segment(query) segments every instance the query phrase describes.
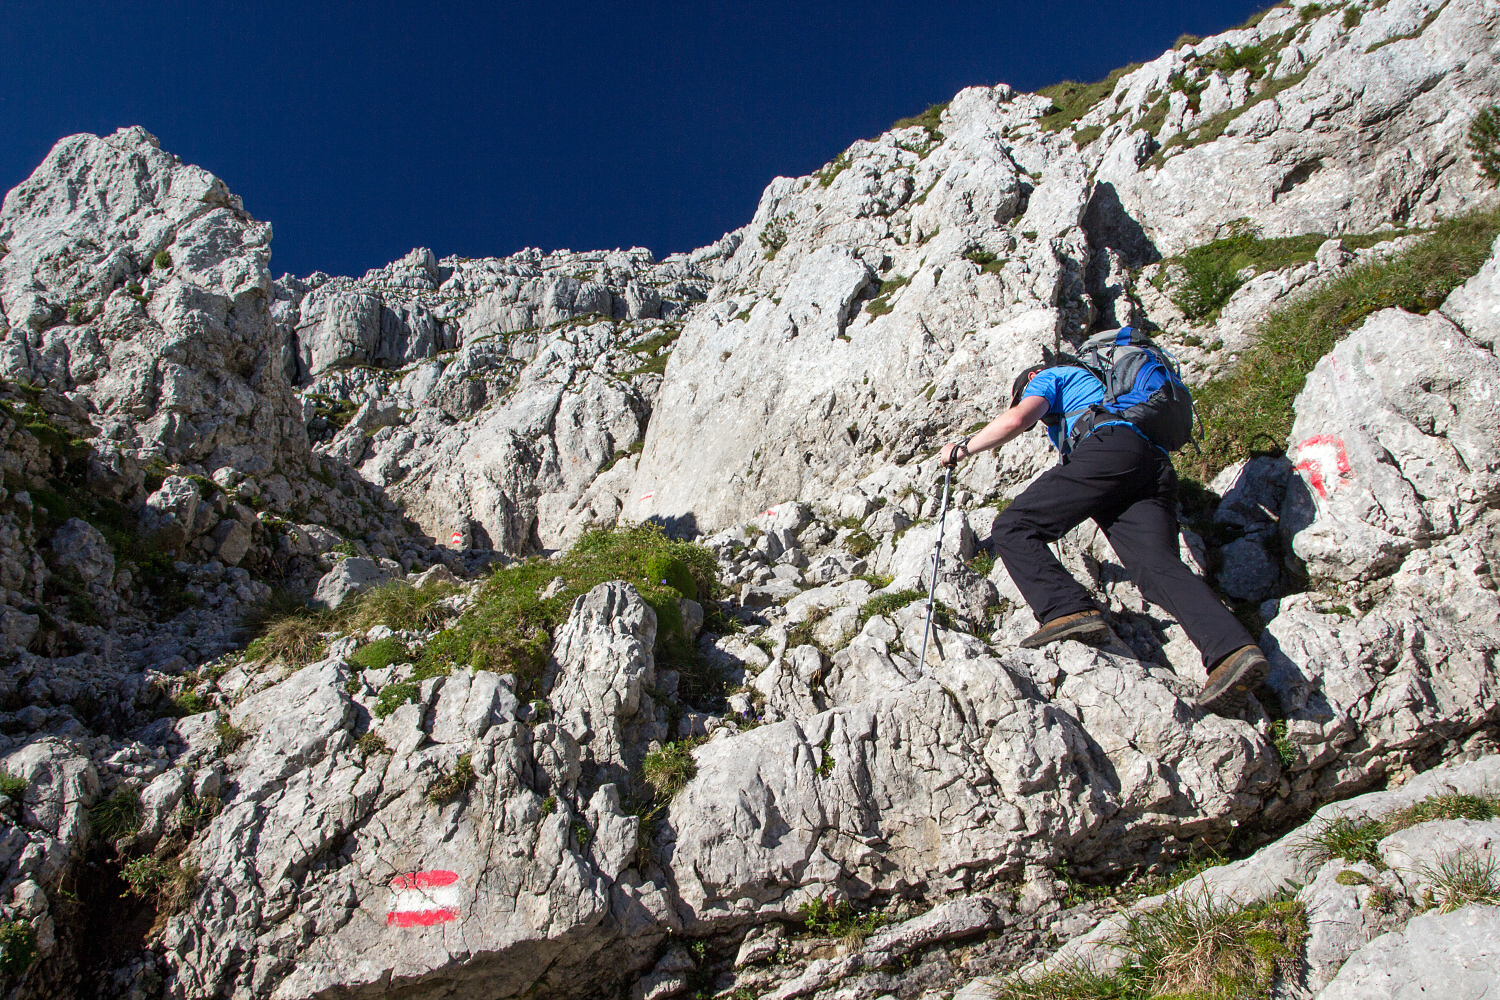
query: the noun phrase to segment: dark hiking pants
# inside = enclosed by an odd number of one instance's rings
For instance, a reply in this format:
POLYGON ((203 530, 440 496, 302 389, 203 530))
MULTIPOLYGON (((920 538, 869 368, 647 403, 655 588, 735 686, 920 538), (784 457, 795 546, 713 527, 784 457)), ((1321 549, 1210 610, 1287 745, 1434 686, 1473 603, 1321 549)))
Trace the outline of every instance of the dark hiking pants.
POLYGON ((1095 607, 1086 590, 1066 571, 1047 546, 1087 518, 1094 518, 1138 588, 1148 600, 1169 612, 1184 628, 1210 668, 1254 639, 1207 585, 1180 561, 1176 506, 1176 476, 1169 457, 1130 428, 1110 425, 1085 438, 1064 462, 1046 472, 1011 503, 996 522, 993 539, 1007 571, 1041 623, 1095 607))

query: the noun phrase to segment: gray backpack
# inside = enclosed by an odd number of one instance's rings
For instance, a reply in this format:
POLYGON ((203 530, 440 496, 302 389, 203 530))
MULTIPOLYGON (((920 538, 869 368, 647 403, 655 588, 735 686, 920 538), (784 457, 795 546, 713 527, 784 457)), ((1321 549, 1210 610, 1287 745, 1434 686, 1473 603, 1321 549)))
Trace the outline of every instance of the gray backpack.
POLYGON ((1179 450, 1192 439, 1195 416, 1191 394, 1182 380, 1176 359, 1140 331, 1127 327, 1090 336, 1073 360, 1100 379, 1105 388, 1104 400, 1082 412, 1071 428, 1069 450, 1101 422, 1123 419, 1135 425, 1149 440, 1167 451, 1179 450))

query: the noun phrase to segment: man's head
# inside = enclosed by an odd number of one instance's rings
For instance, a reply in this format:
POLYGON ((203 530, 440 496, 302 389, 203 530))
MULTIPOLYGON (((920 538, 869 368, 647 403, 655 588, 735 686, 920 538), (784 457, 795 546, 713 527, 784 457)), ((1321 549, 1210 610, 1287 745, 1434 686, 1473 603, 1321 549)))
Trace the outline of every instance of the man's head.
POLYGON ((1034 377, 1048 367, 1046 364, 1036 364, 1025 369, 1017 376, 1013 384, 1011 402, 1012 407, 1019 405, 1025 388, 1034 377))

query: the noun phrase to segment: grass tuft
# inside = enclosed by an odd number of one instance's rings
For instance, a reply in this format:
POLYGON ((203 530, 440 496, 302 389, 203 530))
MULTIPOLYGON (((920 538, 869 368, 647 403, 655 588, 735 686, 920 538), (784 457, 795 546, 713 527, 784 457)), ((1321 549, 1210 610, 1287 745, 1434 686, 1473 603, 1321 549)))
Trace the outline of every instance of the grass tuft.
POLYGON ((94 833, 103 840, 110 843, 132 835, 139 830, 142 819, 142 808, 138 794, 132 789, 122 786, 115 791, 110 798, 94 806, 89 813, 94 833))
POLYGON ((475 778, 471 755, 466 753, 458 757, 452 771, 440 771, 439 778, 427 789, 426 798, 433 803, 442 804, 465 793, 473 785, 475 778))
POLYGON ((1378 260, 1358 265, 1271 314, 1260 324, 1256 342, 1229 373, 1194 392, 1203 437, 1198 453, 1182 455, 1181 472, 1204 483, 1235 461, 1258 452, 1282 452, 1293 423, 1293 402, 1316 363, 1359 322, 1378 310, 1396 306, 1420 315, 1431 311, 1482 266, 1500 229, 1499 210, 1473 213, 1440 224, 1416 244, 1391 260, 1378 260))
POLYGON ((1470 847, 1459 849, 1441 856, 1430 865, 1421 866, 1418 870, 1420 877, 1429 884, 1425 901, 1430 906, 1435 906, 1443 913, 1448 913, 1470 904, 1500 905, 1500 861, 1489 851, 1470 847))
POLYGON ((1429 797, 1411 806, 1378 819, 1356 819, 1338 816, 1304 839, 1298 849, 1305 859, 1319 865, 1337 857, 1350 862, 1366 861, 1381 870, 1386 867, 1378 852, 1378 843, 1390 834, 1424 822, 1458 819, 1482 821, 1500 817, 1500 795, 1474 795, 1447 793, 1429 797))
POLYGON ((703 738, 690 738, 669 744, 647 754, 642 764, 642 777, 659 802, 667 803, 696 775, 697 769, 691 750, 703 742, 703 738))
POLYGON ((199 873, 197 867, 174 864, 165 859, 152 856, 145 856, 131 860, 124 865, 122 875, 127 887, 127 895, 154 902, 160 912, 176 913, 184 907, 197 887, 199 873))
POLYGON ((868 935, 888 922, 888 916, 877 911, 857 912, 848 900, 833 900, 821 897, 801 904, 795 918, 802 922, 804 931, 812 936, 840 939, 852 950, 858 947, 868 935))
POLYGON ((1170 900, 1158 908, 1132 916, 1114 944, 1125 957, 1120 969, 1102 973, 1082 963, 1030 977, 1015 977, 998 984, 996 1000, 1151 1000, 1170 997, 1180 1000, 1243 1000, 1272 996, 1279 983, 1296 982, 1308 923, 1302 903, 1282 897, 1244 907, 1199 895, 1170 900))
POLYGON ((219 752, 223 755, 231 754, 241 746, 250 738, 250 734, 243 729, 232 724, 227 717, 220 720, 216 726, 216 732, 219 752))
POLYGON ((28 784, 25 778, 0 769, 0 793, 16 802, 20 802, 24 796, 28 784))

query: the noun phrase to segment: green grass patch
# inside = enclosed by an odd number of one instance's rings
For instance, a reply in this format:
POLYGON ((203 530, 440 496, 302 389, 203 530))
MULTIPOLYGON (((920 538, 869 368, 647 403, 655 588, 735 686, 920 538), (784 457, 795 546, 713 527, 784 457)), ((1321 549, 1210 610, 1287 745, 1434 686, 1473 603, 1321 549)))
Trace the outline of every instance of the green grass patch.
POLYGON ((187 690, 177 695, 171 700, 168 714, 174 717, 183 718, 204 713, 211 707, 204 696, 191 690, 187 690))
POLYGON ((1315 61, 1299 72, 1278 80, 1266 81, 1261 91, 1244 104, 1213 116, 1188 131, 1173 136, 1152 157, 1148 164, 1159 167, 1164 163, 1169 151, 1175 148, 1191 148, 1214 141, 1221 137, 1233 121, 1250 109, 1301 83, 1314 66, 1315 61))
POLYGON ((869 620, 874 617, 888 615, 916 601, 924 599, 926 595, 922 590, 908 589, 892 593, 882 593, 875 596, 861 608, 858 618, 858 628, 862 629, 869 620))
POLYGON ((777 217, 771 220, 763 226, 758 236, 759 241, 763 248, 765 259, 774 259, 775 255, 785 246, 788 241, 784 218, 777 217))
POLYGON ((418 589, 402 581, 389 581, 343 602, 338 609, 330 610, 312 608, 282 591, 273 592, 271 598, 248 613, 241 626, 256 637, 247 645, 246 654, 257 659, 271 658, 292 665, 301 665, 315 660, 326 645, 324 633, 365 631, 380 624, 395 630, 421 631, 438 627, 454 615, 441 602, 459 590, 458 586, 433 581, 418 589))
POLYGON ((1213 901, 1205 895, 1172 900, 1150 911, 1133 915, 1113 943, 1122 954, 1124 963, 1116 971, 1102 972, 1082 963, 1027 977, 1012 977, 996 984, 995 1000, 1244 1000, 1271 996, 1278 985, 1298 981, 1302 948, 1308 932, 1306 912, 1300 901, 1283 897, 1248 906, 1213 901))
POLYGON ((1293 421, 1293 402, 1316 363, 1361 320, 1380 309, 1399 307, 1421 315, 1431 311, 1484 264, 1500 227, 1500 211, 1476 212, 1440 224, 1415 245, 1390 260, 1376 260, 1358 265, 1269 315, 1259 326, 1254 345, 1243 353, 1235 369, 1193 393, 1203 433, 1198 452, 1183 451, 1178 468, 1186 475, 1205 483, 1226 466, 1259 451, 1282 452, 1293 421))
MULTIPOLYGON (((1327 234, 1313 233, 1290 237, 1264 239, 1257 236, 1247 220, 1236 220, 1230 236, 1193 248, 1163 262, 1166 268, 1180 269, 1181 277, 1174 282, 1170 294, 1172 301, 1193 322, 1212 322, 1229 297, 1244 283, 1237 275, 1247 267, 1262 273, 1307 263, 1315 258, 1318 249, 1328 238, 1327 234)), ((1408 230, 1387 230, 1374 233, 1340 237, 1347 249, 1363 249, 1407 235, 1408 230)))
POLYGON ((818 182, 821 188, 828 188, 838 176, 851 165, 852 159, 846 151, 823 168, 817 174, 818 182))
POLYGON ((943 141, 944 136, 939 129, 941 122, 941 115, 948 107, 950 102, 944 102, 931 105, 919 115, 900 119, 891 126, 891 130, 915 127, 921 127, 927 132, 929 141, 934 143, 943 141))
POLYGON ((386 668, 396 663, 410 662, 412 657, 404 643, 394 637, 388 637, 367 644, 359 648, 349 659, 350 663, 362 669, 376 670, 386 668))
POLYGON ((1059 132, 1081 118, 1112 94, 1119 80, 1124 76, 1141 67, 1141 62, 1114 69, 1104 80, 1088 84, 1071 81, 1066 81, 1040 89, 1036 93, 1052 101, 1053 110, 1039 119, 1038 124, 1047 131, 1059 132))
POLYGON ((29 923, 21 920, 0 921, 0 974, 9 977, 17 977, 26 971, 36 957, 37 951, 34 932, 29 923))
POLYGON ((1299 853, 1313 865, 1320 865, 1336 857, 1351 862, 1366 861, 1381 870, 1385 867, 1378 851, 1378 843, 1392 833, 1424 822, 1459 819, 1482 821, 1500 817, 1500 795, 1472 795, 1449 793, 1433 796, 1381 818, 1336 817, 1306 837, 1298 846, 1299 853))
POLYGON ((13 774, 8 771, 0 771, 0 793, 17 803, 23 799, 28 784, 25 778, 13 774))
POLYGON ((307 395, 314 403, 314 417, 324 419, 332 429, 339 430, 348 424, 358 409, 358 405, 351 401, 337 399, 326 395, 313 393, 307 395))
POLYGON ((1093 126, 1089 127, 1076 129, 1072 136, 1074 142, 1077 147, 1082 148, 1097 139, 1103 134, 1105 130, 1104 126, 1093 126))
POLYGON ((642 778, 651 789, 656 800, 661 803, 668 803, 697 773, 696 763, 692 755, 692 750, 703 742, 704 738, 691 738, 667 744, 647 754, 642 763, 642 778))
POLYGON ((405 704, 414 701, 419 689, 419 684, 414 681, 403 681, 386 685, 379 693, 374 713, 379 718, 386 718, 398 708, 405 704))
POLYGON ((844 544, 847 550, 857 559, 861 559, 873 552, 878 546, 874 539, 866 532, 862 530, 858 530, 849 535, 845 540, 844 544))
POLYGON ((878 286, 876 296, 866 304, 865 311, 873 316, 882 316, 890 313, 893 309, 890 299, 895 292, 909 283, 910 278, 897 274, 880 282, 878 286))
POLYGON ((550 652, 553 632, 566 621, 575 600, 599 584, 617 579, 633 584, 657 615, 658 627, 655 654, 658 669, 679 670, 683 696, 691 701, 716 696, 720 682, 685 634, 678 600, 682 593, 651 571, 664 565, 660 559, 677 560, 691 577, 696 594, 705 601, 718 596, 717 563, 710 551, 699 545, 671 540, 657 526, 649 524, 588 532, 559 560, 532 559, 497 570, 480 588, 474 606, 427 645, 413 679, 445 673, 455 664, 517 675, 523 691, 538 680, 550 652), (544 600, 539 595, 556 576, 564 579, 564 587, 554 596, 544 600))

